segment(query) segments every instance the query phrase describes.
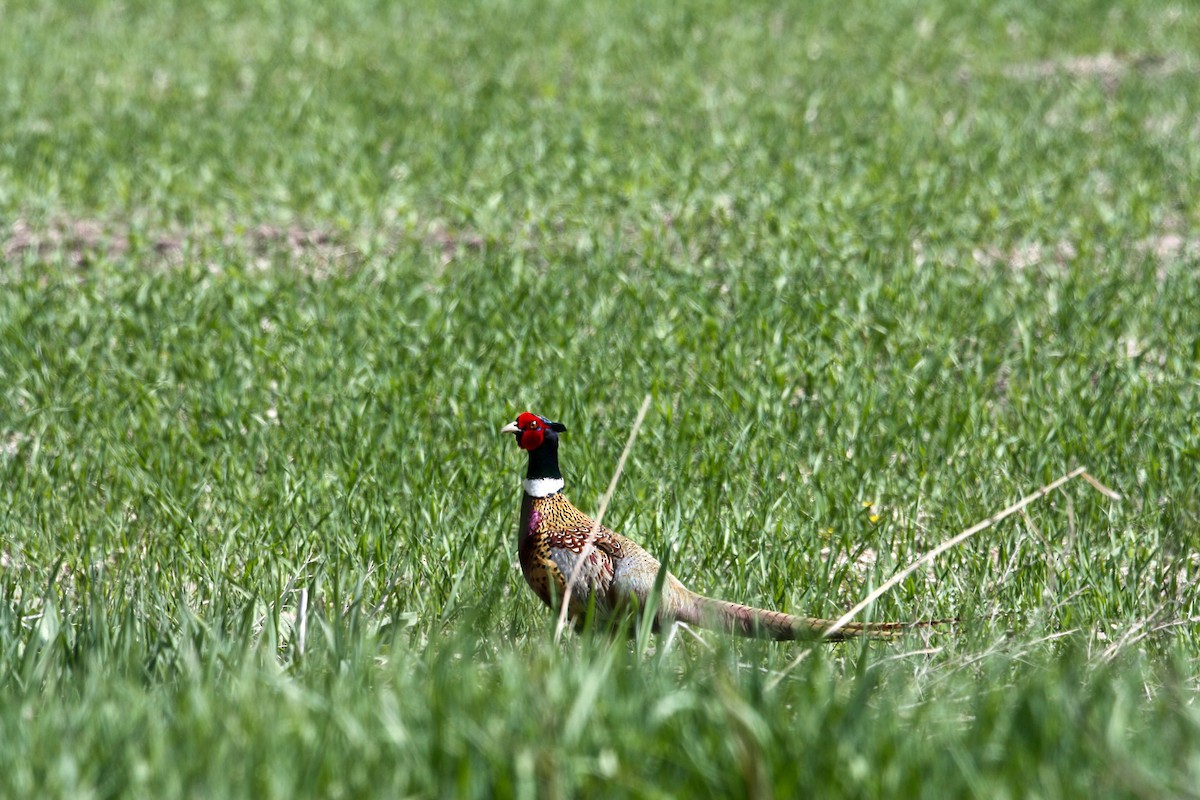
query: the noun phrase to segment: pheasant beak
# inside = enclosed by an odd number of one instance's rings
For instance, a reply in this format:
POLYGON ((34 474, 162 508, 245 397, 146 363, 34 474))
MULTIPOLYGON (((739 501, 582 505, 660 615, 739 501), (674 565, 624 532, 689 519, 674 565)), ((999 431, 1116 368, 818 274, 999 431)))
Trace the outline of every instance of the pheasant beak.
POLYGON ((499 433, 502 434, 520 434, 520 429, 515 421, 509 423, 500 429, 499 433))

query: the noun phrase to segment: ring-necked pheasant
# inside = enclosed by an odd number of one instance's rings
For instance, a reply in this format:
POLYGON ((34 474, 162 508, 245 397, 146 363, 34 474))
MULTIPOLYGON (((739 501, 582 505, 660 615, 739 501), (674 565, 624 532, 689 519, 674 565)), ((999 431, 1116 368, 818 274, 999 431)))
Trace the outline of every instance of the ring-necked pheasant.
MULTIPOLYGON (((559 434, 567 430, 564 425, 526 411, 499 432, 515 434, 518 445, 529 454, 519 526, 518 552, 523 575, 537 596, 554 610, 565 594, 566 582, 575 571, 595 522, 571 504, 563 494, 564 483, 558 461, 559 434)), ((572 587, 568 612, 578 624, 592 608, 597 623, 613 622, 624 609, 643 608, 654 590, 661 563, 633 541, 601 526, 572 587)), ((655 618, 656 629, 680 622, 742 635, 786 640, 819 638, 833 624, 832 620, 797 616, 705 597, 686 588, 674 575, 666 574, 655 618)), ((832 642, 854 637, 891 638, 910 628, 941 624, 950 620, 891 623, 849 623, 826 638, 832 642)))

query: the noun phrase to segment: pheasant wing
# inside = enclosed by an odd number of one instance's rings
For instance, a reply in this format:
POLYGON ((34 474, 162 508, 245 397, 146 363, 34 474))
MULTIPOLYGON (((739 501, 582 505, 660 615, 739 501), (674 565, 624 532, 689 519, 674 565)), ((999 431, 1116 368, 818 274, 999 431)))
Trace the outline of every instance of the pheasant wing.
POLYGON ((598 529, 591 547, 586 547, 591 528, 572 527, 546 532, 550 563, 546 567, 552 575, 560 599, 565 590, 566 582, 570 576, 577 575, 572 588, 569 611, 573 619, 585 615, 590 604, 594 603, 596 614, 604 618, 613 611, 613 580, 616 569, 616 560, 623 556, 622 544, 616 535, 603 527, 598 529))

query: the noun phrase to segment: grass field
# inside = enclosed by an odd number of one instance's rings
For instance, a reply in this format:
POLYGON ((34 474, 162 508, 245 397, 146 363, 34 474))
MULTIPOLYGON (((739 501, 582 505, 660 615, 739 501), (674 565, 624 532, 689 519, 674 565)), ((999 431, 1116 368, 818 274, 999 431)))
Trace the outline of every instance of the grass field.
POLYGON ((1186 2, 774 4, 753 2, 637 3, 223 3, 0 0, 0 797, 1135 797, 1200 796, 1200 116, 1200 15, 1186 2), (526 408, 563 420, 568 495, 594 513, 646 393, 654 399, 606 518, 705 594, 834 617, 928 549, 1081 464, 1123 496, 1116 503, 1077 480, 909 577, 865 612, 871 620, 962 616, 958 633, 816 648, 706 637, 670 648, 587 635, 553 642, 553 619, 522 583, 514 552, 523 455, 496 430, 526 408))

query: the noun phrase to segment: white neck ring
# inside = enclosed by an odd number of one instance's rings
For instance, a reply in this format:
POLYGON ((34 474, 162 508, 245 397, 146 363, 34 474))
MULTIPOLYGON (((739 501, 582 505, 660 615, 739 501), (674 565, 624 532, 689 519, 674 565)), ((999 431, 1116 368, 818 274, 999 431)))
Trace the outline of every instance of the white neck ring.
POLYGON ((560 492, 564 486, 564 480, 561 478, 537 478, 533 479, 525 479, 523 484, 525 493, 533 497, 541 498, 560 492))

